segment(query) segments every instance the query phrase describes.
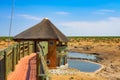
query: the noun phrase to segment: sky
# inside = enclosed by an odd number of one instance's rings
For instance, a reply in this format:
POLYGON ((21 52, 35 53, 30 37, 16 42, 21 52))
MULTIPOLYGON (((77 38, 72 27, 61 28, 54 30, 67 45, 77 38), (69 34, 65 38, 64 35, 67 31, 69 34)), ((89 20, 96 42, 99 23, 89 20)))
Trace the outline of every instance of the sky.
MULTIPOLYGON (((27 29, 35 25, 40 22, 41 22, 42 19, 47 18, 59 29, 67 36, 120 36, 120 0, 14 0, 14 8, 13 21, 11 31, 11 36, 14 36, 27 29)), ((8 36, 9 34, 10 20, 11 10, 12 0, 0 0, 0 36, 8 36)))

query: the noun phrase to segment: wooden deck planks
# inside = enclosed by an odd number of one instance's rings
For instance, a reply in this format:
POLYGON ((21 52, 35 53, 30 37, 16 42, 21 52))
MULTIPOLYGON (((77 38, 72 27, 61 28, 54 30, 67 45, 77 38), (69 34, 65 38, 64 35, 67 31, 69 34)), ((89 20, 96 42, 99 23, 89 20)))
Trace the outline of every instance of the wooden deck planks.
POLYGON ((7 80, 36 80, 36 54, 34 53, 31 54, 21 59, 17 65, 16 64, 15 71, 12 72, 8 75, 7 80))

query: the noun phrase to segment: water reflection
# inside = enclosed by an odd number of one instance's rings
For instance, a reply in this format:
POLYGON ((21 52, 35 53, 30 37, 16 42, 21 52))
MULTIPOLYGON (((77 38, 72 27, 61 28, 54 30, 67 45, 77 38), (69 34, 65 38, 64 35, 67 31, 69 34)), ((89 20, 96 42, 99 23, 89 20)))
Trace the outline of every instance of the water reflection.
POLYGON ((89 62, 87 62, 79 60, 75 60, 71 59, 73 60, 69 59, 68 60, 68 67, 71 68, 75 68, 83 72, 93 72, 99 69, 101 66, 97 64, 89 62))
POLYGON ((95 60, 96 59, 96 55, 93 55, 81 53, 73 52, 69 52, 68 54, 68 58, 72 58, 70 57, 75 58, 79 58, 90 59, 95 60))
POLYGON ((68 54, 68 58, 74 58, 72 59, 68 59, 67 61, 68 63, 68 67, 73 68, 75 68, 83 72, 93 72, 97 70, 101 67, 101 65, 89 62, 78 60, 79 58, 82 59, 92 60, 96 60, 96 58, 97 60, 96 55, 87 54, 74 52, 69 52, 68 54))

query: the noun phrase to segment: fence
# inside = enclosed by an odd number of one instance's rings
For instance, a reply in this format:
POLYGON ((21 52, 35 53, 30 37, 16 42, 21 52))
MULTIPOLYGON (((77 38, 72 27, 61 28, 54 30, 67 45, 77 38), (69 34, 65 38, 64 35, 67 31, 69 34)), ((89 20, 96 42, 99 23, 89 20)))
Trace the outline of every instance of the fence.
MULTIPOLYGON (((8 76, 10 72, 14 71, 15 67, 15 66, 21 58, 25 57, 25 56, 30 54, 33 53, 35 45, 33 42, 22 42, 18 43, 14 45, 10 46, 7 48, 1 51, 0 52, 0 80, 7 80, 7 76, 8 76)), ((37 63, 37 80, 50 80, 50 78, 47 65, 45 60, 44 58, 44 54, 47 53, 47 49, 44 50, 40 45, 42 44, 38 44, 37 46, 39 51, 37 54, 37 61, 36 59, 37 63)), ((43 41, 42 46, 46 46, 47 48, 47 43, 46 45, 43 41)))
POLYGON ((52 78, 50 78, 48 69, 45 58, 44 59, 44 54, 46 53, 43 53, 47 51, 43 51, 42 47, 39 43, 37 46, 39 50, 39 52, 37 54, 37 80, 50 80, 52 78))
POLYGON ((10 72, 14 71, 15 67, 15 66, 21 58, 27 55, 28 55, 34 51, 33 48, 34 45, 33 42, 22 42, 18 43, 14 45, 10 46, 4 50, 0 51, 0 80, 7 80, 7 76, 10 72))
POLYGON ((67 47, 65 46, 57 46, 57 51, 56 49, 57 55, 57 65, 59 68, 59 66, 67 64, 67 47))

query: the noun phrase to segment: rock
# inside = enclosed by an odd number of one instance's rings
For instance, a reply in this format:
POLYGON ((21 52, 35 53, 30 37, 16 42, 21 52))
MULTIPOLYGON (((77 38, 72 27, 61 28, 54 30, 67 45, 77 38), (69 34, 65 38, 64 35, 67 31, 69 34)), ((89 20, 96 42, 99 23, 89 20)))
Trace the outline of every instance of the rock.
POLYGON ((70 77, 69 80, 75 79, 74 78, 74 77, 70 77))
POLYGON ((116 80, 120 80, 120 78, 116 78, 116 80))
POLYGON ((94 55, 99 55, 99 53, 90 53, 94 55))
POLYGON ((74 48, 79 48, 76 46, 74 46, 74 48))
MULTIPOLYGON (((63 75, 67 75, 67 74, 78 74, 76 73, 77 72, 77 70, 71 69, 70 68, 64 69, 63 68, 58 68, 58 69, 51 69, 49 71, 51 74, 57 74, 57 75, 63 74, 63 75)), ((78 71, 78 72, 80 72, 78 71)))

